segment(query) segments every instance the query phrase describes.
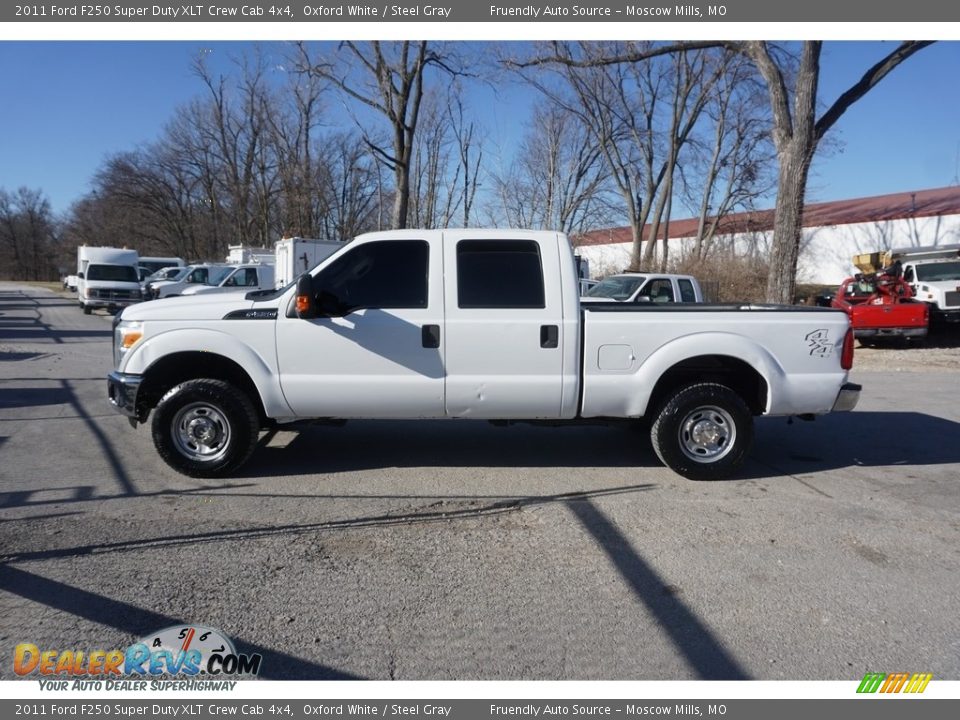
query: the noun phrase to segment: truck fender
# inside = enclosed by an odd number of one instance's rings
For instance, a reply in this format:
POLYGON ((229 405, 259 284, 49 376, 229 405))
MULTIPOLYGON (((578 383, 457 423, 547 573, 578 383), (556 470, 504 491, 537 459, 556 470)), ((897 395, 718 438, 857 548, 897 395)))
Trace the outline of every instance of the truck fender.
POLYGON ((701 332, 671 340, 650 353, 631 374, 626 375, 587 370, 592 374, 585 382, 583 416, 614 416, 639 417, 648 413, 651 396, 658 382, 672 368, 686 360, 708 356, 723 356, 741 361, 756 371, 767 384, 766 413, 775 405, 775 395, 785 384, 786 372, 777 359, 766 349, 751 338, 733 333, 701 332), (610 407, 615 394, 619 399, 620 407, 610 407))
POLYGON ((122 367, 124 373, 145 375, 156 362, 173 354, 185 352, 208 352, 231 360, 245 371, 258 391, 266 416, 270 418, 291 417, 295 414, 288 405, 280 389, 279 376, 269 362, 251 346, 240 341, 236 336, 212 329, 202 328, 178 329, 174 331, 162 332, 144 340, 132 348, 122 367))

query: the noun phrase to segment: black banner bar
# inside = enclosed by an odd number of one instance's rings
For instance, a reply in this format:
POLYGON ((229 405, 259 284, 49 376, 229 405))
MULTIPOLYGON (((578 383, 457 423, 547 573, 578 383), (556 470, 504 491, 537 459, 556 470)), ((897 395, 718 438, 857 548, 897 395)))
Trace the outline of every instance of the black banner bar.
POLYGON ((231 717, 285 718, 289 720, 368 718, 383 720, 552 720, 559 718, 582 720, 605 720, 609 718, 713 718, 725 720, 808 720, 813 717, 842 717, 848 720, 896 720, 908 716, 913 720, 956 717, 960 701, 911 698, 875 698, 823 700, 751 699, 719 700, 714 699, 682 700, 641 699, 637 700, 464 700, 434 699, 382 700, 378 699, 270 700, 241 700, 208 697, 171 700, 126 700, 101 697, 74 701, 52 700, 0 701, 0 713, 7 718, 47 717, 92 718, 163 717, 191 720, 231 717))
POLYGON ((274 23, 403 22, 617 22, 622 23, 695 22, 950 22, 960 20, 960 3, 945 3, 940 0, 914 0, 909 3, 886 0, 846 0, 807 0, 802 3, 775 3, 768 0, 725 0, 721 2, 671 3, 660 0, 633 2, 601 0, 588 0, 574 4, 558 1, 554 3, 492 0, 439 0, 435 3, 415 2, 275 2, 241 2, 234 0, 195 4, 129 1, 120 3, 90 4, 71 2, 46 2, 5 5, 0 8, 0 22, 270 22, 274 23))

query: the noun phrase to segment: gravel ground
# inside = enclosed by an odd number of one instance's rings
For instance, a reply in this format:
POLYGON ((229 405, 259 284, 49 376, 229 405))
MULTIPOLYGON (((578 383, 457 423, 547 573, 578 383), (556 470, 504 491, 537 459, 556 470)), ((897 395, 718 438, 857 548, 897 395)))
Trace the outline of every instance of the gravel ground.
POLYGON ((920 346, 902 347, 898 346, 882 347, 864 347, 858 343, 855 353, 855 370, 895 372, 960 372, 960 328, 952 328, 934 333, 920 346))

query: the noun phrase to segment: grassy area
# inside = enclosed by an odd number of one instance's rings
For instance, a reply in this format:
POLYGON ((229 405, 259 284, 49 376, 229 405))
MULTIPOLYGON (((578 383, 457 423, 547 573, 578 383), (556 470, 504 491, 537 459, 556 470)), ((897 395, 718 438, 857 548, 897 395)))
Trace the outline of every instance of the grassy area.
POLYGON ((44 288, 56 292, 64 292, 62 283, 54 281, 22 281, 18 280, 13 282, 30 286, 44 288))

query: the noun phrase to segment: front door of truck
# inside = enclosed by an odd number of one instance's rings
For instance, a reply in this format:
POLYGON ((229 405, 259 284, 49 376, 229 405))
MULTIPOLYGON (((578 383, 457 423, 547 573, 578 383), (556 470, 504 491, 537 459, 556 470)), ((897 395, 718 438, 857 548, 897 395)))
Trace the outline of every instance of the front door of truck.
POLYGON ((442 256, 439 240, 397 239, 357 243, 313 276, 313 289, 322 317, 303 319, 285 317, 284 307, 277 322, 277 348, 282 390, 287 401, 296 414, 305 417, 372 418, 440 417, 444 415, 444 388, 442 256))

